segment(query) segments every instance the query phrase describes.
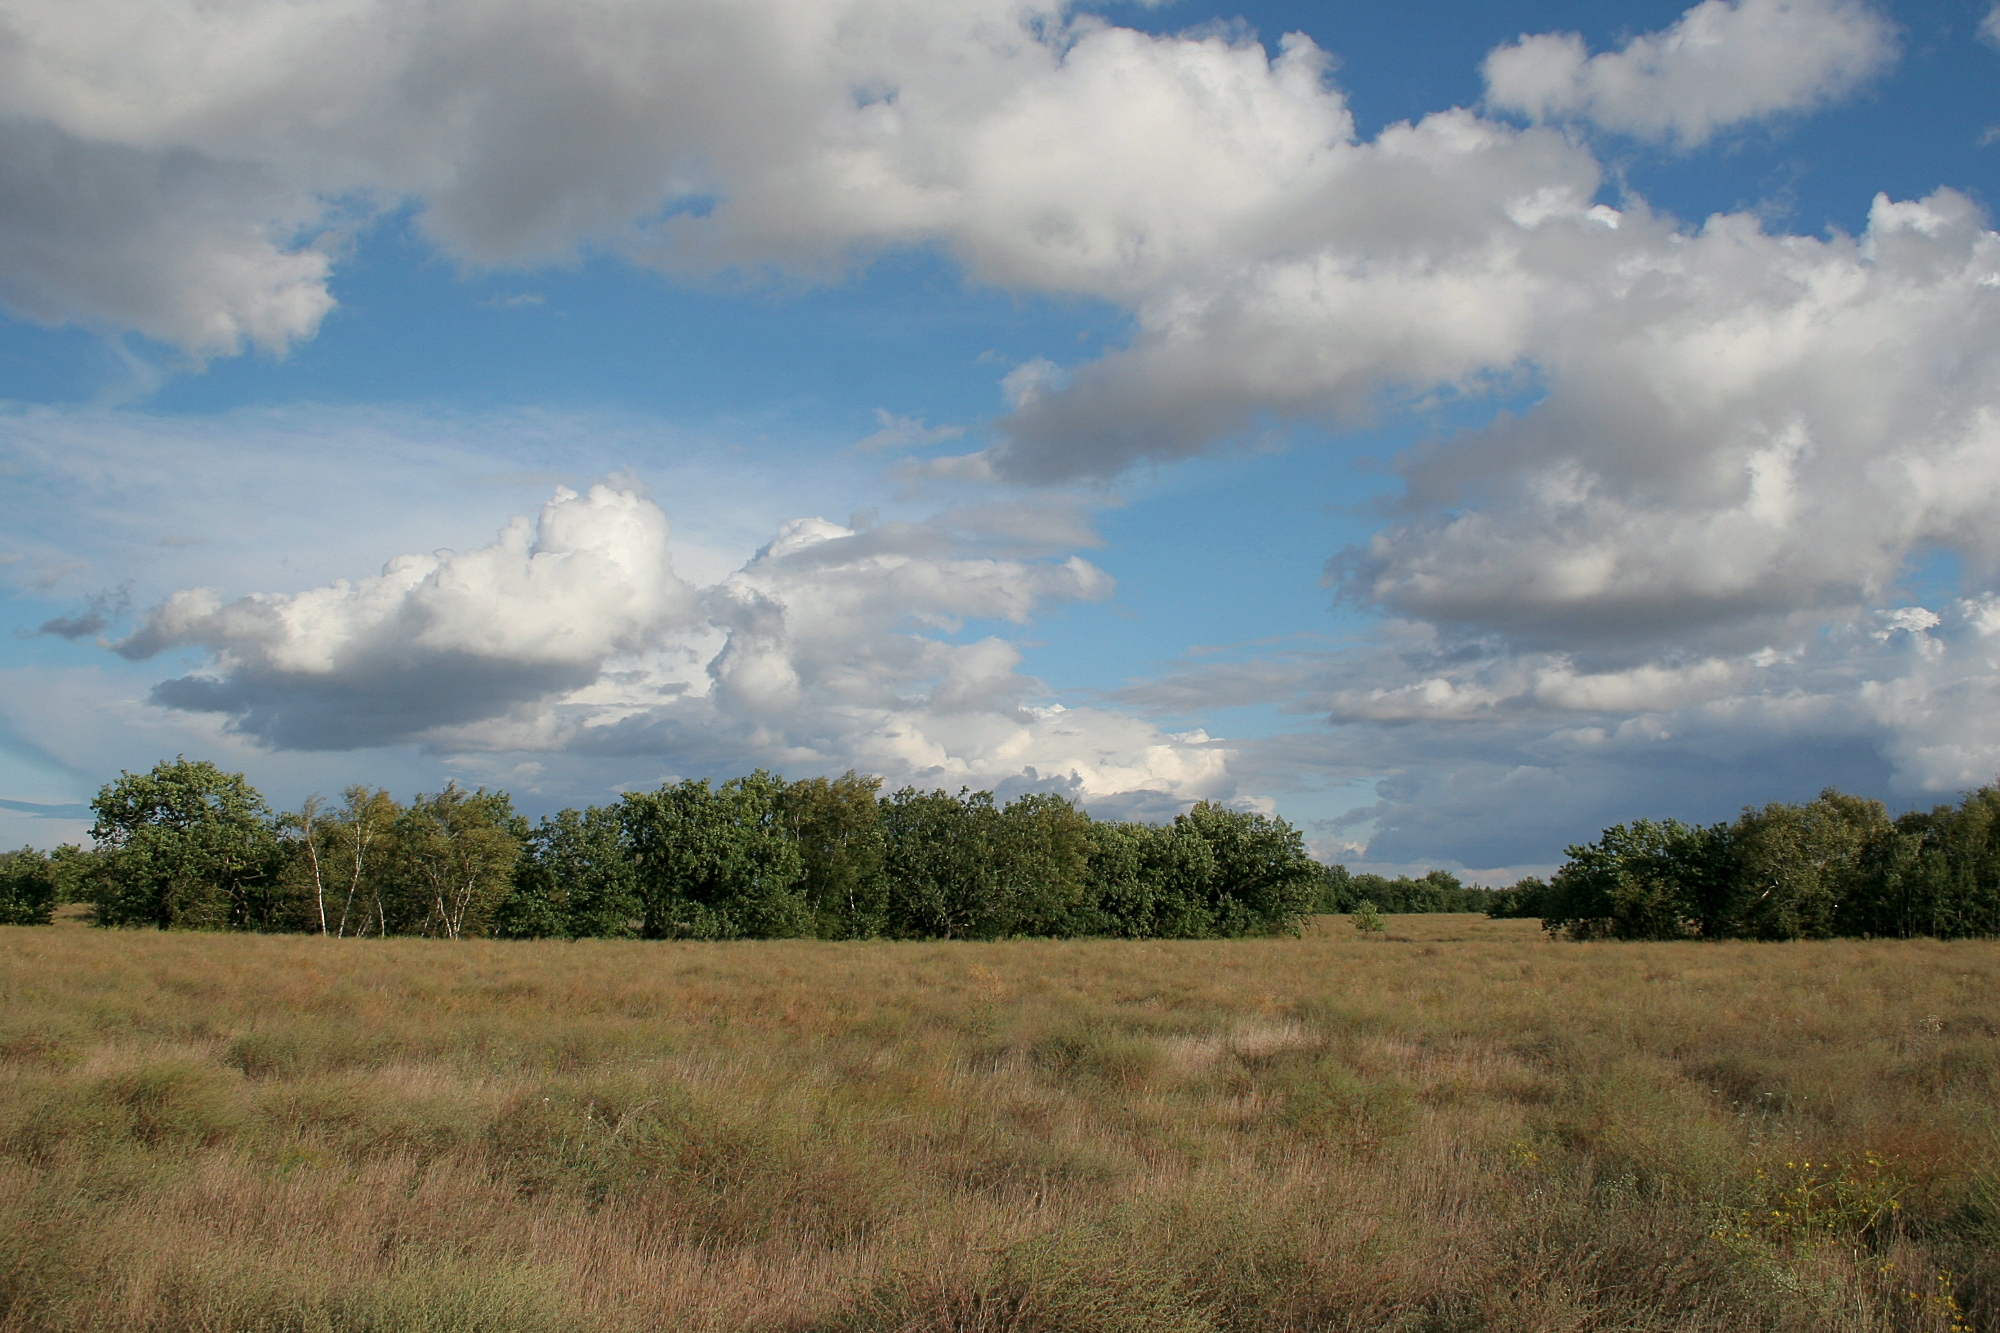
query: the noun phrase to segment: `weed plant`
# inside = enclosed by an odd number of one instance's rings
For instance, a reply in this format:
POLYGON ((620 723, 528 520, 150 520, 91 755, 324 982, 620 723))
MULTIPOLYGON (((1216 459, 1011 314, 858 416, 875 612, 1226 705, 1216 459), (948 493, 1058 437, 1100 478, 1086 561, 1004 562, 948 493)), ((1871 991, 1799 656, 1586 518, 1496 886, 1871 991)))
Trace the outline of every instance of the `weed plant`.
POLYGON ((1333 917, 1300 939, 958 943, 481 942, 0 928, 0 1329, 8 1333, 475 1333, 774 1330, 808 1333, 1223 1333, 1256 1330, 1789 1330, 1919 1333, 2000 1328, 1999 946, 1988 942, 1549 943, 1531 921, 1391 916, 1372 939, 1333 917))

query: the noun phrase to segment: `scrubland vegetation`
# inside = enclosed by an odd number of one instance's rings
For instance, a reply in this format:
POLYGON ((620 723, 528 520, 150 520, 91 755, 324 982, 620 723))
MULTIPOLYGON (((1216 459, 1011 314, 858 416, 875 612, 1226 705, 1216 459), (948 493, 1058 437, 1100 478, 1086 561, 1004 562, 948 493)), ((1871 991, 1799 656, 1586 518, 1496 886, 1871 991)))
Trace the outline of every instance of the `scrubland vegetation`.
POLYGON ((1551 941, 1532 921, 1392 916, 1379 936, 1324 917, 1298 939, 885 942, 460 941, 11 927, 0 930, 0 1329, 77 1331, 734 1330, 1134 1333, 1239 1330, 1952 1330, 2000 1327, 1999 946, 1987 942, 1573 943, 1551 941))
POLYGON ((1615 825, 1594 842, 1566 848, 1566 860, 1549 883, 1526 878, 1490 902, 1490 915, 1538 918, 1551 933, 1574 939, 1664 939, 1992 938, 2000 935, 2000 786, 1968 792, 1961 802, 1891 818, 1882 803, 1825 789, 1815 801, 1746 808, 1734 823, 1696 826, 1670 820, 1615 825))
POLYGON ((1027 793, 1002 805, 988 792, 903 789, 883 798, 877 779, 854 774, 792 782, 762 771, 719 785, 692 779, 625 796, 614 805, 564 810, 530 827, 505 793, 452 787, 400 804, 385 791, 353 786, 337 808, 313 798, 295 812, 275 813, 242 776, 181 758, 107 784, 94 800, 93 849, 23 850, 0 857, 0 923, 45 923, 58 902, 89 901, 97 925, 220 930, 293 931, 335 936, 710 939, 779 938, 1232 937, 1293 931, 1331 882, 1285 820, 1204 802, 1163 825, 1095 820, 1057 793, 1027 793))

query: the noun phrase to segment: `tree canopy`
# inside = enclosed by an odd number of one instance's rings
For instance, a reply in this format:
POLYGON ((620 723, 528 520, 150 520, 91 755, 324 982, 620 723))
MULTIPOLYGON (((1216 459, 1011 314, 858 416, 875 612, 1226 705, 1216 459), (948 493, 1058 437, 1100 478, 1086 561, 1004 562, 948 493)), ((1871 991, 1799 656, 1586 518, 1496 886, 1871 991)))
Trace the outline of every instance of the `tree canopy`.
POLYGON ((242 776, 181 758, 109 783, 96 800, 95 851, 21 852, 0 859, 0 921, 44 922, 56 900, 86 898, 99 925, 308 931, 333 936, 641 937, 721 940, 789 937, 942 939, 1098 935, 1189 937, 1293 932, 1314 904, 1324 872, 1284 820, 1204 802, 1165 826, 1098 822, 1058 793, 1030 792, 1002 804, 989 792, 904 789, 883 797, 878 779, 855 774, 791 782, 763 770, 716 785, 691 778, 586 809, 565 809, 530 828, 505 793, 448 786, 402 805, 384 791, 350 786, 338 807, 316 798, 276 815, 242 776))
POLYGON ((1960 804, 1890 818, 1881 803, 1827 788, 1810 802, 1746 808, 1735 822, 1699 827, 1672 821, 1640 820, 1607 828, 1595 842, 1567 847, 1566 860, 1549 882, 1526 878, 1494 898, 1492 915, 1539 918, 1549 932, 1576 939, 1818 939, 1847 936, 1960 938, 2000 933, 2000 787, 1970 792, 1960 804))

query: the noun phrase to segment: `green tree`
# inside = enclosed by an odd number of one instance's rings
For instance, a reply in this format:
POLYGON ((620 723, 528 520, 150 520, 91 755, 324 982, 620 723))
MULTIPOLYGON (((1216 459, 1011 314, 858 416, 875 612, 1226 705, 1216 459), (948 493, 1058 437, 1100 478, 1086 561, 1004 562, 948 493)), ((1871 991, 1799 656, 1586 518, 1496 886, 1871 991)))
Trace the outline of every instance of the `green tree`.
POLYGON ((646 794, 627 794, 619 814, 632 851, 646 937, 714 939, 799 937, 811 933, 815 915, 802 890, 803 862, 783 817, 784 780, 761 770, 711 789, 706 780, 687 780, 646 794))
POLYGON ((490 933, 498 908, 512 890, 512 874, 528 830, 506 794, 481 788, 469 793, 452 782, 434 796, 419 795, 399 814, 387 833, 382 875, 386 883, 376 899, 384 933, 406 933, 453 939, 490 933))
POLYGON ((1489 894, 1483 909, 1489 917, 1500 919, 1538 919, 1550 914, 1547 909, 1549 888, 1545 881, 1535 876, 1524 876, 1509 888, 1498 890, 1489 894))
POLYGON ((881 805, 877 795, 881 779, 861 776, 851 771, 834 780, 818 777, 786 785, 781 799, 783 823, 801 855, 802 877, 799 889, 814 919, 810 933, 821 938, 856 939, 878 937, 887 927, 888 887, 885 869, 886 844, 881 805))
POLYGON ((1202 802, 1175 819, 1175 825, 1206 843, 1214 864, 1206 895, 1214 933, 1225 936, 1295 932, 1313 907, 1323 876, 1320 866, 1306 854, 1301 834, 1281 818, 1226 808, 1213 802, 1202 802))
POLYGON ((343 809, 328 823, 325 862, 329 878, 328 895, 339 894, 339 911, 336 918, 329 912, 334 936, 389 934, 388 904, 392 890, 393 834, 404 811, 386 790, 355 784, 345 789, 343 809))
POLYGON ((923 792, 905 787, 884 803, 885 870, 889 887, 887 910, 889 932, 907 938, 977 938, 989 932, 989 911, 994 892, 993 842, 998 815, 990 793, 962 789, 957 796, 942 790, 923 792))
POLYGON ((322 798, 316 794, 307 798, 299 811, 280 814, 276 824, 286 847, 285 864, 280 876, 281 897, 289 903, 293 927, 324 935, 331 933, 328 914, 328 868, 326 855, 333 821, 326 811, 322 798))
POLYGON ((1942 938, 1989 937, 2000 935, 2000 789, 1990 786, 1967 794, 1958 808, 1942 804, 1929 811, 1907 813, 1871 835, 1839 908, 1837 928, 1842 934, 1896 937, 1931 936, 1942 938))
POLYGON ((1313 912, 1321 914, 1331 914, 1351 911, 1358 901, 1352 890, 1352 876, 1345 866, 1337 864, 1321 865, 1319 882, 1315 889, 1313 912))
POLYGON ((24 847, 18 851, 0 853, 0 925, 46 925, 50 923, 59 898, 57 870, 50 855, 32 847, 24 847))
POLYGON ((1813 802, 1801 804, 1774 803, 1745 811, 1732 828, 1729 841, 1736 872, 1714 926, 1703 933, 1762 939, 1827 938, 1835 934, 1843 914, 1842 902, 1861 886, 1864 853, 1871 842, 1892 831, 1883 804, 1827 788, 1813 802))
POLYGON ((1086 829, 1085 900, 1077 915, 1079 933, 1138 938, 1154 935, 1158 886, 1150 870, 1149 855, 1152 829, 1142 824, 1116 821, 1095 821, 1086 829))
POLYGON ((159 763, 147 775, 125 773, 102 789, 91 804, 96 817, 91 835, 105 858, 93 890, 95 918, 100 925, 212 929, 265 929, 273 919, 274 889, 283 857, 267 805, 241 774, 224 773, 212 763, 179 759, 159 763))
POLYGON ((1393 879, 1374 874, 1351 874, 1342 866, 1325 867, 1315 910, 1330 912, 1347 912, 1364 899, 1373 903, 1381 913, 1485 912, 1490 908, 1492 891, 1462 884, 1453 873, 1433 869, 1417 879, 1402 875, 1393 879))
POLYGON ((1141 845, 1144 874, 1151 887, 1151 916, 1145 935, 1162 938, 1207 938, 1219 933, 1218 905, 1223 901, 1216 849, 1195 822, 1179 817, 1168 825, 1142 826, 1145 835, 1141 845))
POLYGON ((1666 939, 1716 935, 1727 931, 1735 869, 1727 827, 1695 827, 1676 821, 1640 820, 1607 828, 1596 842, 1566 848, 1566 859, 1543 894, 1542 919, 1545 930, 1573 938, 1666 939))
POLYGON ((642 915, 637 870, 626 836, 619 806, 567 809, 543 820, 522 846, 511 893, 499 909, 497 933, 508 937, 627 938, 637 935, 642 915))
POLYGON ((1027 793, 1008 803, 991 823, 991 897, 981 933, 997 936, 1063 936, 1092 933, 1096 923, 1089 911, 1090 817, 1057 793, 1027 793))

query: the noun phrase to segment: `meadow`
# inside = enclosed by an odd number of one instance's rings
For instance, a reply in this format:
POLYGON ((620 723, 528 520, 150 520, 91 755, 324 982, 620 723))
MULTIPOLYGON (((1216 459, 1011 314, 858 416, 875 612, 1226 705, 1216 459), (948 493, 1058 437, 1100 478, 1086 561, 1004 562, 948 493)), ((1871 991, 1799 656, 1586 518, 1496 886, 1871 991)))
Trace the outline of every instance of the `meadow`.
POLYGON ((1302 938, 1183 941, 827 942, 460 941, 0 927, 0 1330, 309 1333, 787 1330, 826 1333, 1205 1333, 1226 1330, 1964 1330, 2000 1328, 2000 944, 1979 941, 1554 943, 1532 921, 1390 916, 1385 937, 1319 917, 1302 938))

